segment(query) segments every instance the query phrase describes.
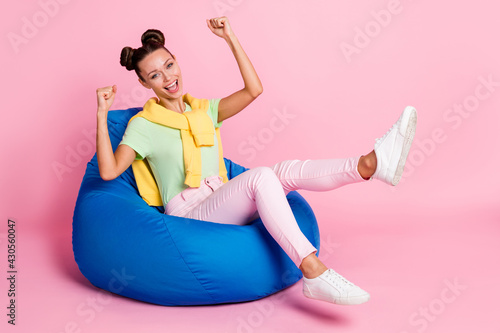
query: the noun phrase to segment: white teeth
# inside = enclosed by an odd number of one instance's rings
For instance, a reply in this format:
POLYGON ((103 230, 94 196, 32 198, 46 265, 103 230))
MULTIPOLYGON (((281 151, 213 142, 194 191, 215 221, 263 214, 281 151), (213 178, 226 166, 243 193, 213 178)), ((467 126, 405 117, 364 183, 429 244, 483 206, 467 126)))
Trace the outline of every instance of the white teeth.
POLYGON ((175 81, 170 85, 165 88, 169 89, 167 88, 172 88, 177 82, 177 80, 175 81))

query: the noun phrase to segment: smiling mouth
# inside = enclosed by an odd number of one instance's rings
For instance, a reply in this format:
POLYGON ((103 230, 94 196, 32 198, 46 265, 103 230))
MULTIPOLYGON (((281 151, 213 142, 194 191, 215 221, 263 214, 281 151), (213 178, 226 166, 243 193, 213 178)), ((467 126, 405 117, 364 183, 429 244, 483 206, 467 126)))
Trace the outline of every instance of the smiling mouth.
POLYGON ((173 83, 166 87, 163 88, 170 92, 177 92, 179 88, 178 81, 179 80, 175 80, 173 83))

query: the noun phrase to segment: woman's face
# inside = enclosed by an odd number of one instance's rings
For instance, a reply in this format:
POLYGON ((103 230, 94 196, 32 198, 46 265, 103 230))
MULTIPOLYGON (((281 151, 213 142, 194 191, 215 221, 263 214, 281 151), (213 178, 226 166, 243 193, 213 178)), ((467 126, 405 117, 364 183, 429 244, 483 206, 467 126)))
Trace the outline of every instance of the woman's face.
POLYGON ((138 63, 141 75, 145 79, 142 81, 139 77, 139 80, 145 87, 154 91, 159 98, 172 99, 176 99, 182 97, 182 77, 180 68, 174 57, 164 49, 160 48, 148 55, 138 63))

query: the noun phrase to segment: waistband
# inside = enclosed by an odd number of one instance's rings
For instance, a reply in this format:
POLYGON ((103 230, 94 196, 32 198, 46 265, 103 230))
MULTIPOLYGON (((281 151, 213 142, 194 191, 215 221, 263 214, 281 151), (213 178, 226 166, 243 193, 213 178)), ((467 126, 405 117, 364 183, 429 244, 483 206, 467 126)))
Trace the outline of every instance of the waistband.
POLYGON ((204 200, 212 193, 221 186, 223 185, 222 177, 217 175, 208 177, 207 177, 201 181, 199 187, 190 187, 185 189, 172 198, 165 206, 165 214, 182 217, 204 200))

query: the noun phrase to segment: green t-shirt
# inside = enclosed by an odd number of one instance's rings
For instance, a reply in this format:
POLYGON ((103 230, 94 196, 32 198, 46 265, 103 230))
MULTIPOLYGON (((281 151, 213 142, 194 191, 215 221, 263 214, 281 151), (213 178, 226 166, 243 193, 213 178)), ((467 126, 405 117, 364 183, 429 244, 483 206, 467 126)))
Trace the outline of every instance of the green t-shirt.
MULTIPOLYGON (((185 177, 185 173, 182 142, 180 130, 151 122, 143 117, 137 117, 128 124, 123 137, 119 144, 125 144, 131 147, 136 153, 136 160, 147 158, 160 191, 164 208, 169 200, 188 187, 184 183, 185 177)), ((214 132, 214 146, 201 146, 202 170, 202 179, 219 174, 219 161, 218 142, 216 134, 214 132)), ((222 121, 217 123, 218 115, 218 106, 221 99, 210 99, 207 112, 216 128, 222 126, 222 121)), ((186 108, 185 112, 192 111, 191 107, 185 102, 186 108)))

